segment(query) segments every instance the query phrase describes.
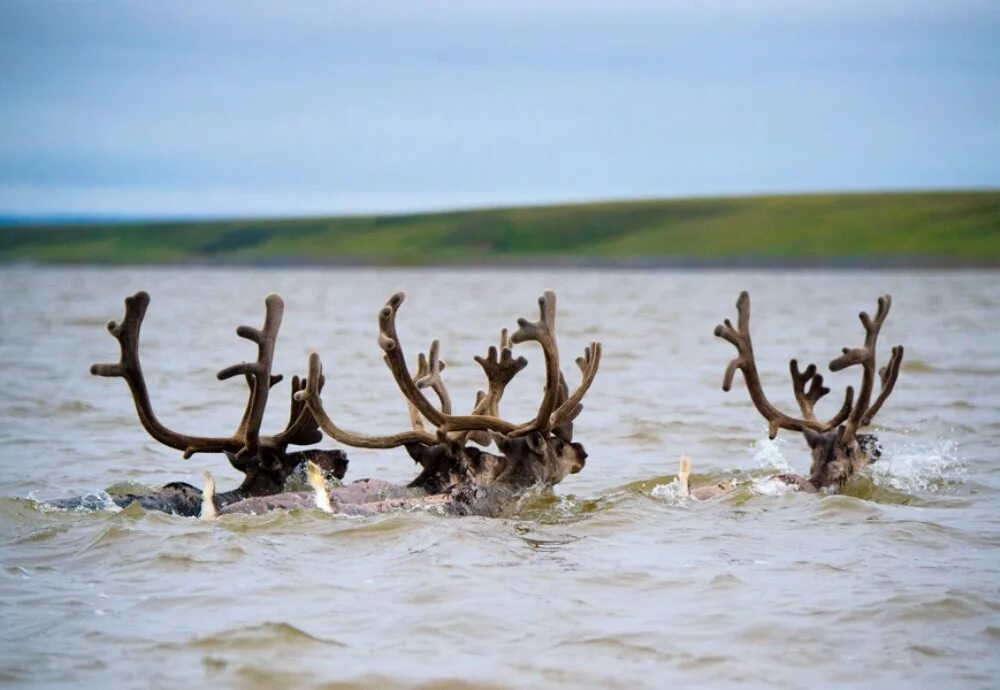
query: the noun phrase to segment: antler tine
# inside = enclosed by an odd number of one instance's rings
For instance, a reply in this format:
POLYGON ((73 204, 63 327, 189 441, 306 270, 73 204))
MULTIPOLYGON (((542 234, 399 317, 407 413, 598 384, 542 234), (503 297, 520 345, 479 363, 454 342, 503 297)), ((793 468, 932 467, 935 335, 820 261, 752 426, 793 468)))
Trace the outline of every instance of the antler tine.
POLYGON ((451 399, 440 373, 446 368, 446 362, 439 358, 440 342, 436 339, 431 342, 427 357, 422 353, 418 353, 418 371, 413 380, 418 389, 431 388, 439 398, 442 413, 449 416, 452 411, 451 399))
POLYGON ((861 386, 858 395, 857 401, 851 410, 847 420, 845 435, 850 438, 862 425, 862 421, 868 411, 874 387, 874 381, 876 370, 876 346, 880 330, 891 308, 891 296, 887 294, 878 298, 877 314, 873 320, 866 312, 859 313, 859 318, 865 330, 865 340, 862 347, 854 348, 843 348, 842 355, 831 361, 829 366, 832 371, 837 372, 854 365, 861 365, 863 369, 861 386))
POLYGON ((446 432, 463 431, 494 431, 501 434, 513 436, 524 436, 536 431, 550 431, 551 415, 554 410, 559 388, 559 358, 555 335, 555 319, 556 299, 554 293, 547 291, 539 298, 540 319, 534 323, 524 319, 518 319, 519 327, 510 338, 511 343, 516 344, 532 340, 538 342, 542 346, 545 359, 546 375, 543 397, 538 412, 532 421, 519 425, 514 425, 495 416, 484 414, 476 414, 464 416, 448 416, 439 429, 446 432))
POLYGON ((763 417, 768 421, 770 438, 774 439, 779 429, 801 431, 805 429, 823 431, 826 427, 814 419, 800 419, 789 416, 776 409, 766 398, 756 367, 749 327, 750 313, 750 298, 748 292, 742 291, 737 301, 738 328, 734 328, 728 319, 714 329, 715 335, 731 343, 736 347, 738 354, 727 366, 723 382, 723 390, 727 392, 731 389, 733 378, 737 369, 742 371, 752 402, 763 417))
POLYGON ((507 386, 513 378, 525 368, 529 362, 522 356, 515 358, 512 353, 511 342, 507 336, 507 332, 504 328, 501 333, 499 352, 495 346, 490 346, 485 357, 475 355, 474 359, 483 370, 488 382, 488 391, 482 400, 478 401, 474 413, 485 414, 495 416, 499 415, 499 403, 507 386))
POLYGON ((790 362, 790 371, 795 398, 805 419, 815 421, 814 405, 817 401, 830 392, 829 388, 823 386, 823 376, 817 373, 816 364, 809 364, 804 371, 800 372, 797 360, 793 358, 790 362), (805 389, 808 384, 808 391, 805 389))
POLYGON ((542 347, 546 370, 546 375, 543 392, 543 397, 534 421, 519 427, 513 435, 526 435, 534 431, 550 430, 552 414, 556 405, 556 400, 559 390, 559 379, 560 375, 559 356, 555 330, 556 310, 556 297, 553 291, 545 291, 538 300, 540 315, 540 319, 534 323, 522 318, 517 320, 519 328, 511 335, 511 342, 517 344, 528 341, 535 341, 542 347))
MULTIPOLYGON (((583 405, 577 405, 577 409, 568 415, 568 421, 559 424, 555 411, 553 414, 554 423, 552 429, 553 434, 568 441, 572 441, 573 429, 573 420, 582 411, 583 405)), ((560 407, 569 397, 569 387, 563 372, 561 370, 560 375, 560 382, 558 394, 556 397, 556 410, 558 411, 560 407)), ((578 357, 576 361, 579 365, 581 358, 578 357)))
POLYGON ((419 389, 408 369, 396 329, 395 320, 399 308, 405 298, 404 292, 398 292, 391 297, 380 311, 378 316, 379 326, 378 344, 384 353, 384 359, 404 397, 435 427, 441 427, 445 420, 445 414, 435 408, 419 389))
MULTIPOLYGON (((422 417, 417 409, 409 400, 405 401, 412 430, 424 430, 425 428, 422 417)), ((413 379, 415 383, 427 374, 427 363, 426 359, 422 353, 418 353, 418 358, 417 371, 413 379)))
POLYGON ((139 358, 139 345, 141 325, 150 301, 150 295, 144 291, 140 291, 125 300, 126 314, 120 323, 113 320, 108 322, 107 329, 119 343, 121 353, 119 362, 111 364, 95 364, 90 367, 91 374, 106 377, 119 377, 124 379, 129 387, 141 425, 156 441, 173 448, 183 451, 185 459, 197 452, 208 452, 237 451, 244 445, 240 439, 182 435, 167 428, 158 420, 153 411, 139 358))
MULTIPOLYGON (((291 445, 310 445, 322 441, 322 434, 317 423, 304 402, 296 399, 296 394, 300 391, 305 390, 307 379, 293 375, 291 389, 291 398, 289 422, 284 430, 270 438, 271 443, 280 447, 291 445)), ((319 380, 319 390, 322 390, 325 381, 322 375, 319 380)))
MULTIPOLYGON (((522 356, 514 359, 507 329, 501 329, 499 353, 496 346, 490 346, 485 357, 475 355, 474 360, 481 366, 487 379, 489 390, 485 393, 479 392, 472 414, 499 417, 499 404, 509 382, 528 365, 528 360, 522 356)), ((471 431, 460 438, 463 442, 467 438, 481 445, 489 445, 491 438, 486 430, 471 431)))
POLYGON ((347 445, 360 448, 379 449, 393 448, 412 442, 432 444, 437 442, 436 436, 425 431, 415 430, 390 435, 376 436, 363 435, 344 430, 337 426, 325 411, 320 394, 323 379, 321 359, 317 353, 313 352, 309 356, 308 374, 305 388, 295 394, 295 399, 305 404, 318 424, 324 432, 336 440, 347 445))
POLYGON ((275 344, 283 316, 284 304, 280 296, 272 292, 265 300, 265 317, 263 327, 259 329, 243 325, 236 329, 237 335, 256 344, 258 348, 258 356, 256 362, 243 362, 223 369, 216 375, 220 381, 242 374, 253 381, 246 411, 235 436, 243 441, 243 448, 237 453, 237 457, 245 457, 256 453, 260 444, 260 428, 262 421, 270 387, 281 380, 281 375, 271 376, 271 370, 275 344))
POLYGON ((885 401, 892 392, 899 373, 904 351, 903 346, 894 346, 889 361, 880 371, 881 389, 879 396, 863 416, 860 423, 861 427, 869 425, 876 415, 885 401))
POLYGON ((576 363, 581 371, 582 377, 581 382, 577 389, 563 401, 553 413, 550 425, 554 427, 571 422, 582 410, 581 402, 591 386, 598 371, 602 352, 602 345, 598 342, 593 342, 585 350, 584 356, 576 358, 576 363))
MULTIPOLYGON (((802 411, 804 419, 809 421, 818 422, 815 416, 814 407, 816 402, 830 392, 829 388, 823 386, 823 376, 817 373, 817 367, 811 363, 804 372, 799 372, 797 360, 793 359, 790 362, 790 370, 795 397, 802 411), (807 392, 806 388, 807 383, 809 387, 807 392)), ((848 386, 845 393, 845 400, 840 409, 830 420, 822 424, 823 429, 831 429, 846 420, 852 408, 854 391, 852 387, 848 386)))
POLYGON ((475 414, 462 416, 446 414, 435 409, 421 392, 410 376, 395 328, 395 316, 404 297, 403 293, 396 293, 379 313, 380 334, 378 343, 385 354, 385 360, 403 394, 429 422, 437 427, 439 435, 461 431, 493 431, 510 436, 523 436, 536 431, 550 431, 555 403, 559 388, 559 359, 555 336, 555 294, 548 291, 539 300, 541 320, 535 322, 519 319, 519 328, 511 337, 511 344, 533 340, 542 344, 546 365, 546 379, 542 402, 534 420, 521 425, 515 425, 490 414, 475 414))

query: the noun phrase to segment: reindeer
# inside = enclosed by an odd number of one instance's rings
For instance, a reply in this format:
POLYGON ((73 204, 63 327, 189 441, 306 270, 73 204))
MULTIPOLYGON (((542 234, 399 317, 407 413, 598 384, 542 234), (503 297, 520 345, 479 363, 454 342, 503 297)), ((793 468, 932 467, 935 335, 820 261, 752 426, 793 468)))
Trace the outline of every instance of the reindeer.
POLYGON ((736 370, 742 371, 751 401, 769 425, 769 438, 774 439, 780 429, 801 432, 811 450, 812 462, 808 478, 793 474, 781 475, 777 478, 798 489, 813 492, 825 488, 841 489, 850 477, 880 456, 881 450, 875 434, 863 434, 858 431, 870 424, 892 391, 897 379, 903 356, 903 346, 894 346, 887 364, 879 372, 881 387, 879 395, 872 404, 876 366, 876 341, 891 306, 891 295, 878 298, 878 307, 874 320, 865 311, 858 314, 866 334, 863 346, 854 348, 843 348, 842 354, 830 362, 829 367, 834 373, 858 364, 862 367, 862 378, 858 398, 854 402, 854 389, 848 385, 841 409, 826 422, 817 419, 814 410, 815 403, 830 392, 813 363, 801 372, 796 359, 789 361, 794 396, 801 410, 801 417, 792 417, 778 410, 766 399, 756 367, 749 328, 750 312, 750 296, 745 290, 740 295, 736 304, 738 315, 737 328, 727 319, 714 329, 714 335, 734 344, 738 354, 726 367, 722 389, 730 391, 736 370))
POLYGON ((548 291, 539 299, 540 319, 534 323, 521 318, 513 335, 501 332, 500 347, 491 346, 485 357, 474 357, 486 374, 488 390, 479 392, 470 415, 452 415, 451 400, 440 373, 445 369, 438 341, 432 343, 426 355, 419 353, 416 375, 410 373, 394 323, 405 294, 396 293, 379 312, 379 346, 393 378, 407 402, 412 428, 389 435, 366 435, 344 430, 329 417, 320 395, 323 378, 319 354, 310 354, 307 382, 294 396, 309 409, 320 428, 333 439, 352 447, 378 449, 404 447, 422 470, 406 487, 368 480, 332 489, 325 500, 314 483, 314 491, 248 500, 219 509, 217 513, 261 512, 275 508, 315 506, 328 499, 339 513, 366 514, 413 508, 436 508, 453 515, 507 516, 515 509, 518 498, 531 488, 549 489, 569 475, 581 471, 588 455, 581 444, 573 441, 573 422, 582 410, 581 402, 596 377, 602 351, 600 343, 592 343, 577 361, 582 373, 581 383, 571 395, 561 371, 555 331, 556 297, 548 291), (528 363, 523 357, 513 358, 512 345, 534 340, 542 347, 546 373, 542 399, 534 419, 516 425, 499 417, 499 404, 507 385, 528 363), (422 392, 428 388, 435 392, 439 405, 433 404, 422 392), (495 443, 501 454, 487 452, 477 447, 495 443), (433 434, 425 428, 425 423, 434 427, 433 434))
MULTIPOLYGON (((123 378, 130 389, 141 425, 156 441, 182 452, 186 460, 196 453, 224 453, 233 467, 245 475, 244 481, 235 489, 214 495, 214 505, 219 508, 244 499, 279 493, 291 475, 305 472, 305 461, 312 461, 324 472, 339 479, 345 475, 348 462, 343 450, 309 450, 288 452, 288 445, 306 446, 319 442, 323 436, 304 402, 295 399, 295 394, 303 390, 307 383, 294 375, 291 384, 292 396, 289 421, 283 430, 272 436, 261 436, 260 430, 270 388, 282 380, 283 376, 271 374, 274 350, 285 307, 280 296, 271 293, 265 300, 265 319, 261 329, 243 325, 237 328, 237 335, 256 344, 258 349, 257 361, 240 363, 222 369, 216 376, 220 381, 243 375, 249 388, 249 397, 242 419, 233 435, 226 437, 201 437, 180 434, 164 426, 154 414, 139 359, 140 328, 150 301, 148 293, 141 291, 125 299, 125 316, 121 323, 109 321, 106 328, 119 343, 121 354, 118 363, 91 365, 90 372, 98 376, 123 378)), ((111 496, 115 503, 123 507, 135 501, 147 508, 187 516, 197 516, 201 509, 201 492, 189 484, 175 481, 152 493, 111 496)), ((70 508, 80 505, 81 498, 52 501, 55 506, 70 508)), ((311 384, 317 391, 323 386, 323 379, 319 378, 311 384)))

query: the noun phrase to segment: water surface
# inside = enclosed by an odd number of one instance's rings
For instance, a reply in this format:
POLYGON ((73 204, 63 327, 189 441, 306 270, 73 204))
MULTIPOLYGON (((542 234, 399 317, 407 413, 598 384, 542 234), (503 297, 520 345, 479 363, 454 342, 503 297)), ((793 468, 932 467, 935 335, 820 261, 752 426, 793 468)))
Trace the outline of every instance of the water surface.
MULTIPOLYGON (((51 687, 265 687, 632 687, 762 685, 785 687, 993 687, 1000 667, 1000 487, 1000 351, 994 333, 1000 314, 995 272, 751 272, 99 269, 7 268, 0 271, 0 377, 0 497, 0 684, 51 687), (455 409, 470 408, 483 377, 473 360, 520 316, 536 318, 536 297, 548 287, 558 292, 560 348, 567 361, 594 338, 605 343, 604 364, 576 427, 590 454, 585 470, 558 486, 555 497, 531 500, 514 520, 458 519, 418 512, 367 519, 332 517, 313 511, 226 518, 210 523, 141 511, 62 512, 46 509, 37 500, 98 492, 124 482, 152 486, 179 479, 200 485, 200 471, 210 468, 226 489, 239 478, 219 456, 196 455, 188 461, 144 435, 123 381, 89 376, 90 363, 117 360, 119 349, 102 324, 123 314, 122 297, 143 288, 154 297, 143 328, 143 362, 155 408, 166 425, 193 434, 226 434, 236 427, 246 398, 239 382, 217 382, 215 371, 255 354, 233 331, 238 324, 260 325, 265 294, 277 290, 287 303, 274 371, 302 374, 309 351, 321 352, 327 373, 327 411, 349 428, 373 433, 403 430, 407 412, 376 347, 376 311, 394 290, 408 292, 398 325, 410 355, 440 337, 455 409), (719 385, 733 347, 711 335, 715 323, 734 314, 739 290, 751 290, 756 354, 770 399, 794 411, 786 361, 793 356, 822 364, 863 339, 856 313, 887 291, 896 298, 880 345, 905 344, 908 353, 895 393, 876 420, 886 456, 839 495, 776 494, 759 481, 777 470, 808 471, 808 456, 802 439, 785 433, 772 443, 740 380, 729 395, 719 385), (724 500, 696 503, 677 499, 672 481, 682 452, 693 457, 696 484, 732 477, 742 489, 724 500)), ((532 363, 505 395, 504 416, 526 420, 536 409, 543 374, 540 352, 531 344, 520 347, 532 363)), ((404 482, 416 474, 405 451, 352 451, 349 478, 372 476, 404 482)), ((287 414, 287 381, 273 391, 265 429, 281 428, 287 414)), ((820 403, 821 417, 833 412, 856 370, 827 376, 834 393, 820 403)))

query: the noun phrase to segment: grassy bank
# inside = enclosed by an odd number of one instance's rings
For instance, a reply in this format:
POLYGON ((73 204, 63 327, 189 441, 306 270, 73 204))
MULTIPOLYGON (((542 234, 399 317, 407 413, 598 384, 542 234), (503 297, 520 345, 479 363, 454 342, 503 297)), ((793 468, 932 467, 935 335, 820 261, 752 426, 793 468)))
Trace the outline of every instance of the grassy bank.
POLYGON ((288 219, 211 221, 46 227, 24 227, 0 229, 0 262, 147 263, 223 262, 429 264, 511 262, 522 260, 580 262, 723 263, 736 261, 772 263, 1000 264, 1000 191, 974 192, 811 195, 642 201, 481 210, 426 214, 288 219))

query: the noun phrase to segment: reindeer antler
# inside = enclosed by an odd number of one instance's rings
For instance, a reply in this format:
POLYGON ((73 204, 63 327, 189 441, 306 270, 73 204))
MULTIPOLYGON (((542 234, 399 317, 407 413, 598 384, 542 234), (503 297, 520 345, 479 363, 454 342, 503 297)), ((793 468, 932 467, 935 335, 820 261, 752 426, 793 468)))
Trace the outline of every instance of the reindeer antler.
POLYGON ((555 337, 555 295, 547 291, 539 301, 541 317, 538 322, 519 321, 520 328, 508 339, 506 331, 501 334, 500 348, 491 347, 485 357, 475 357, 489 380, 488 393, 480 393, 471 415, 451 415, 450 401, 440 376, 445 364, 439 359, 439 343, 434 341, 426 357, 419 356, 416 375, 411 375, 396 329, 396 315, 405 298, 403 293, 394 294, 378 314, 379 332, 378 343, 383 352, 386 364, 410 408, 412 431, 383 436, 367 436, 346 431, 337 426, 323 409, 322 402, 312 383, 322 370, 319 358, 315 353, 310 356, 310 376, 305 390, 296 394, 297 399, 305 402, 323 430, 345 444, 369 448, 385 448, 412 443, 433 444, 456 434, 453 438, 463 442, 476 432, 494 431, 508 436, 522 436, 537 431, 549 432, 558 425, 569 423, 579 413, 581 400, 593 382, 600 360, 600 345, 594 342, 579 361, 583 375, 580 386, 572 395, 560 394, 559 360, 555 337), (511 349, 512 343, 533 340, 542 344, 546 362, 546 384, 539 410, 533 420, 519 425, 498 418, 499 403, 508 382, 528 364, 523 357, 514 358, 511 349), (436 408, 422 392, 426 388, 435 389, 441 402, 441 409, 436 408), (424 430, 421 417, 437 429, 437 436, 424 430))
MULTIPOLYGON (((474 359, 482 368, 487 379, 487 392, 477 391, 476 401, 471 414, 499 417, 499 404, 505 390, 510 381, 527 366, 528 362, 524 357, 513 358, 512 346, 507 329, 503 328, 500 333, 499 346, 490 346, 485 357, 476 355, 474 359)), ((470 440, 480 445, 487 446, 493 441, 487 431, 477 430, 458 433, 455 438, 461 443, 470 440)))
MULTIPOLYGON (((461 416, 445 414, 435 409, 414 383, 407 367, 395 326, 396 314, 404 299, 403 293, 396 293, 379 313, 379 344, 385 355, 385 360, 405 398, 410 401, 425 418, 445 433, 461 431, 492 431, 511 436, 524 436, 536 431, 549 432, 559 421, 554 415, 560 384, 559 357, 555 334, 556 297, 549 290, 539 298, 540 319, 534 323, 522 318, 518 320, 519 327, 510 338, 512 343, 535 341, 542 345, 546 368, 546 376, 542 399, 536 417, 531 421, 518 425, 488 414, 477 414, 461 416)), ((588 361, 592 360, 593 374, 585 377, 580 389, 572 397, 576 402, 561 413, 567 416, 577 405, 592 381, 600 358, 600 348, 592 346, 588 361)))
POLYGON ((258 348, 258 359, 253 362, 244 362, 226 367, 217 374, 218 380, 224 380, 240 375, 245 376, 250 388, 250 396, 245 414, 233 438, 243 439, 243 446, 237 453, 238 459, 254 454, 258 451, 260 430, 270 388, 283 378, 279 375, 272 376, 271 371, 275 344, 283 316, 284 304, 280 296, 273 293, 265 298, 265 320, 262 328, 258 329, 244 325, 240 326, 235 330, 238 336, 254 342, 258 348))
POLYGON ((512 351, 512 343, 509 337, 507 329, 502 329, 500 337, 500 348, 490 346, 485 357, 476 355, 474 359, 482 368, 487 379, 488 385, 488 390, 478 402, 472 414, 483 414, 499 417, 499 403, 507 386, 513 378, 525 368, 529 362, 522 356, 515 358, 512 351))
POLYGON ((808 429, 820 432, 830 429, 842 422, 852 408, 853 389, 848 387, 845 396, 845 401, 841 409, 830 421, 823 423, 816 420, 813 411, 813 404, 829 391, 822 386, 822 377, 816 377, 815 366, 810 365, 804 373, 799 374, 797 362, 793 359, 790 365, 796 398, 803 413, 803 418, 792 417, 775 408, 766 397, 757 371, 749 329, 750 311, 750 296, 745 290, 740 294, 737 304, 738 319, 736 327, 727 319, 713 331, 715 335, 731 343, 736 347, 738 354, 727 366, 722 387, 727 393, 731 388, 736 369, 742 371, 753 404, 769 424, 769 437, 774 439, 779 429, 802 431, 808 429), (808 392, 804 389, 810 379, 813 383, 808 392))
POLYGON ((412 442, 416 443, 433 444, 438 440, 436 436, 420 429, 389 435, 365 435, 344 430, 335 424, 325 410, 320 395, 320 389, 322 378, 322 365, 319 355, 314 352, 309 355, 308 375, 305 388, 294 395, 295 399, 304 403, 310 411, 322 430, 336 440, 347 445, 360 448, 381 449, 397 447, 412 442))
POLYGON ((888 364, 881 373, 882 390, 874 405, 870 405, 876 370, 876 347, 880 330, 887 317, 892 304, 891 295, 879 296, 876 315, 873 320, 866 312, 860 312, 859 317, 866 334, 864 344, 857 348, 843 348, 841 355, 830 362, 830 369, 836 372, 855 365, 862 365, 862 381, 857 402, 851 410, 847 420, 845 435, 849 437, 854 435, 858 429, 870 423, 894 387, 903 355, 903 348, 899 346, 894 347, 888 364))
MULTIPOLYGON (((182 434, 165 427, 153 412, 139 357, 140 329, 151 298, 148 293, 141 291, 125 299, 126 314, 121 322, 109 321, 106 327, 119 343, 121 353, 119 362, 112 364, 93 364, 89 371, 98 376, 123 378, 129 386, 142 427, 159 443, 183 451, 185 459, 196 453, 229 451, 242 458, 257 452, 261 445, 285 448, 288 444, 305 445, 321 440, 317 427, 304 407, 293 402, 289 423, 283 431, 272 437, 260 435, 260 427, 270 387, 283 378, 271 374, 271 363, 283 313, 283 301, 274 293, 265 299, 265 321, 261 329, 241 325, 236 331, 239 336, 258 344, 258 356, 255 362, 237 364, 224 369, 217 374, 220 380, 243 374, 248 383, 249 399, 236 433, 228 437, 205 437, 182 434)), ((296 376, 293 380, 293 397, 300 384, 296 376)))

